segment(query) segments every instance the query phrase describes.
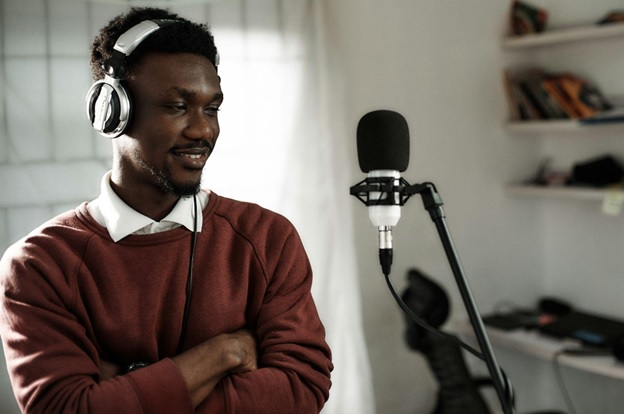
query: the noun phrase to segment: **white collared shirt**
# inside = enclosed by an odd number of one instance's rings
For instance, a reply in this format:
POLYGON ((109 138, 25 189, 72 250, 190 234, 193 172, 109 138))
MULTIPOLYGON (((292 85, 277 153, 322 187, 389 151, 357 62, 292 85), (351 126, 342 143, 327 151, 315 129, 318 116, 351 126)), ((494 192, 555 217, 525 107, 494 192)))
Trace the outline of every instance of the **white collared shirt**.
MULTIPOLYGON (((101 183, 101 192, 98 198, 87 204, 88 211, 98 223, 107 228, 112 240, 116 242, 131 234, 149 234, 170 230, 182 225, 193 232, 194 224, 194 197, 181 197, 168 215, 158 222, 136 211, 126 204, 113 190, 110 184, 111 170, 103 176, 101 183)), ((197 224, 197 231, 201 232, 203 221, 203 216, 201 212, 208 202, 208 194, 201 190, 197 195, 198 207, 197 224)))

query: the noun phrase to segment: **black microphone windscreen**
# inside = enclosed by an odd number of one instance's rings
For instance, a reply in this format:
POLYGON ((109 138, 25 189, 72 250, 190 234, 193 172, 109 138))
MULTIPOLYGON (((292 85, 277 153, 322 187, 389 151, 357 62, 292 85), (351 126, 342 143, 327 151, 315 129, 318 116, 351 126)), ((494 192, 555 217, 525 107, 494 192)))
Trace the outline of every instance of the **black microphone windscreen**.
POLYGON ((359 165, 361 170, 366 173, 375 170, 394 170, 402 172, 407 169, 409 161, 409 130, 406 120, 401 114, 388 110, 378 110, 365 114, 359 121, 357 129, 357 148, 359 165))

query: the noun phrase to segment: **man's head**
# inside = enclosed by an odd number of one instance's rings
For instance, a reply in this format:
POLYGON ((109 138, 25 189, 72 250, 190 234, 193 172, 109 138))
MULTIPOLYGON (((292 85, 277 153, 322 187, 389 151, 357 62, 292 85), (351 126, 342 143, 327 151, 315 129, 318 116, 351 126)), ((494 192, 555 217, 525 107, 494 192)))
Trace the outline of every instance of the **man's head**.
POLYGON ((216 49, 212 36, 206 26, 190 22, 164 10, 149 8, 133 9, 111 21, 95 40, 92 49, 92 68, 95 79, 105 76, 105 71, 101 67, 112 54, 113 47, 119 37, 129 29, 146 20, 173 19, 175 23, 162 26, 148 36, 128 55, 120 79, 132 102, 131 120, 121 135, 113 141, 114 155, 112 182, 122 199, 140 211, 136 203, 147 203, 163 194, 186 196, 196 193, 199 189, 202 170, 215 144, 220 131, 217 115, 223 96, 215 65, 216 49))
POLYGON ((102 28, 92 44, 91 49, 91 65, 93 80, 103 79, 105 75, 104 67, 107 60, 111 58, 113 53, 113 47, 121 35, 134 26, 146 20, 161 19, 176 20, 175 24, 164 27, 153 33, 140 43, 138 47, 125 59, 123 79, 132 76, 133 70, 146 54, 158 52, 167 53, 190 53, 204 56, 216 66, 217 51, 212 34, 206 25, 194 23, 166 10, 154 8, 132 8, 127 13, 119 15, 102 28))

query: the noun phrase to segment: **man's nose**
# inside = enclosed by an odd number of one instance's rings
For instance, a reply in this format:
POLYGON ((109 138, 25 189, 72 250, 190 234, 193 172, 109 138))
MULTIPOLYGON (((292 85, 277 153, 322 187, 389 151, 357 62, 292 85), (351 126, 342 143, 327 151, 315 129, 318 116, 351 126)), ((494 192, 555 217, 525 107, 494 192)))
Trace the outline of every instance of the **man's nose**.
POLYGON ((189 118, 184 132, 187 137, 191 139, 196 139, 213 140, 218 132, 218 123, 217 118, 206 113, 202 110, 196 110, 198 111, 193 111, 189 118))

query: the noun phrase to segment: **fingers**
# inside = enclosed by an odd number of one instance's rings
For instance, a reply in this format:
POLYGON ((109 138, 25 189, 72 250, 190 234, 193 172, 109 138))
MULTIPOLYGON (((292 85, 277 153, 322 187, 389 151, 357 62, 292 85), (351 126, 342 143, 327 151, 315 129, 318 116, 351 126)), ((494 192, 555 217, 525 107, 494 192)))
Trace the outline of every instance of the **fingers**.
POLYGON ((100 380, 107 380, 119 375, 120 371, 121 371, 120 367, 114 364, 104 360, 100 360, 100 380))
POLYGON ((232 344, 231 352, 233 352, 239 360, 239 364, 230 371, 232 373, 240 373, 255 370, 258 368, 258 347, 257 340, 254 334, 244 328, 231 334, 232 340, 231 344, 232 344))

